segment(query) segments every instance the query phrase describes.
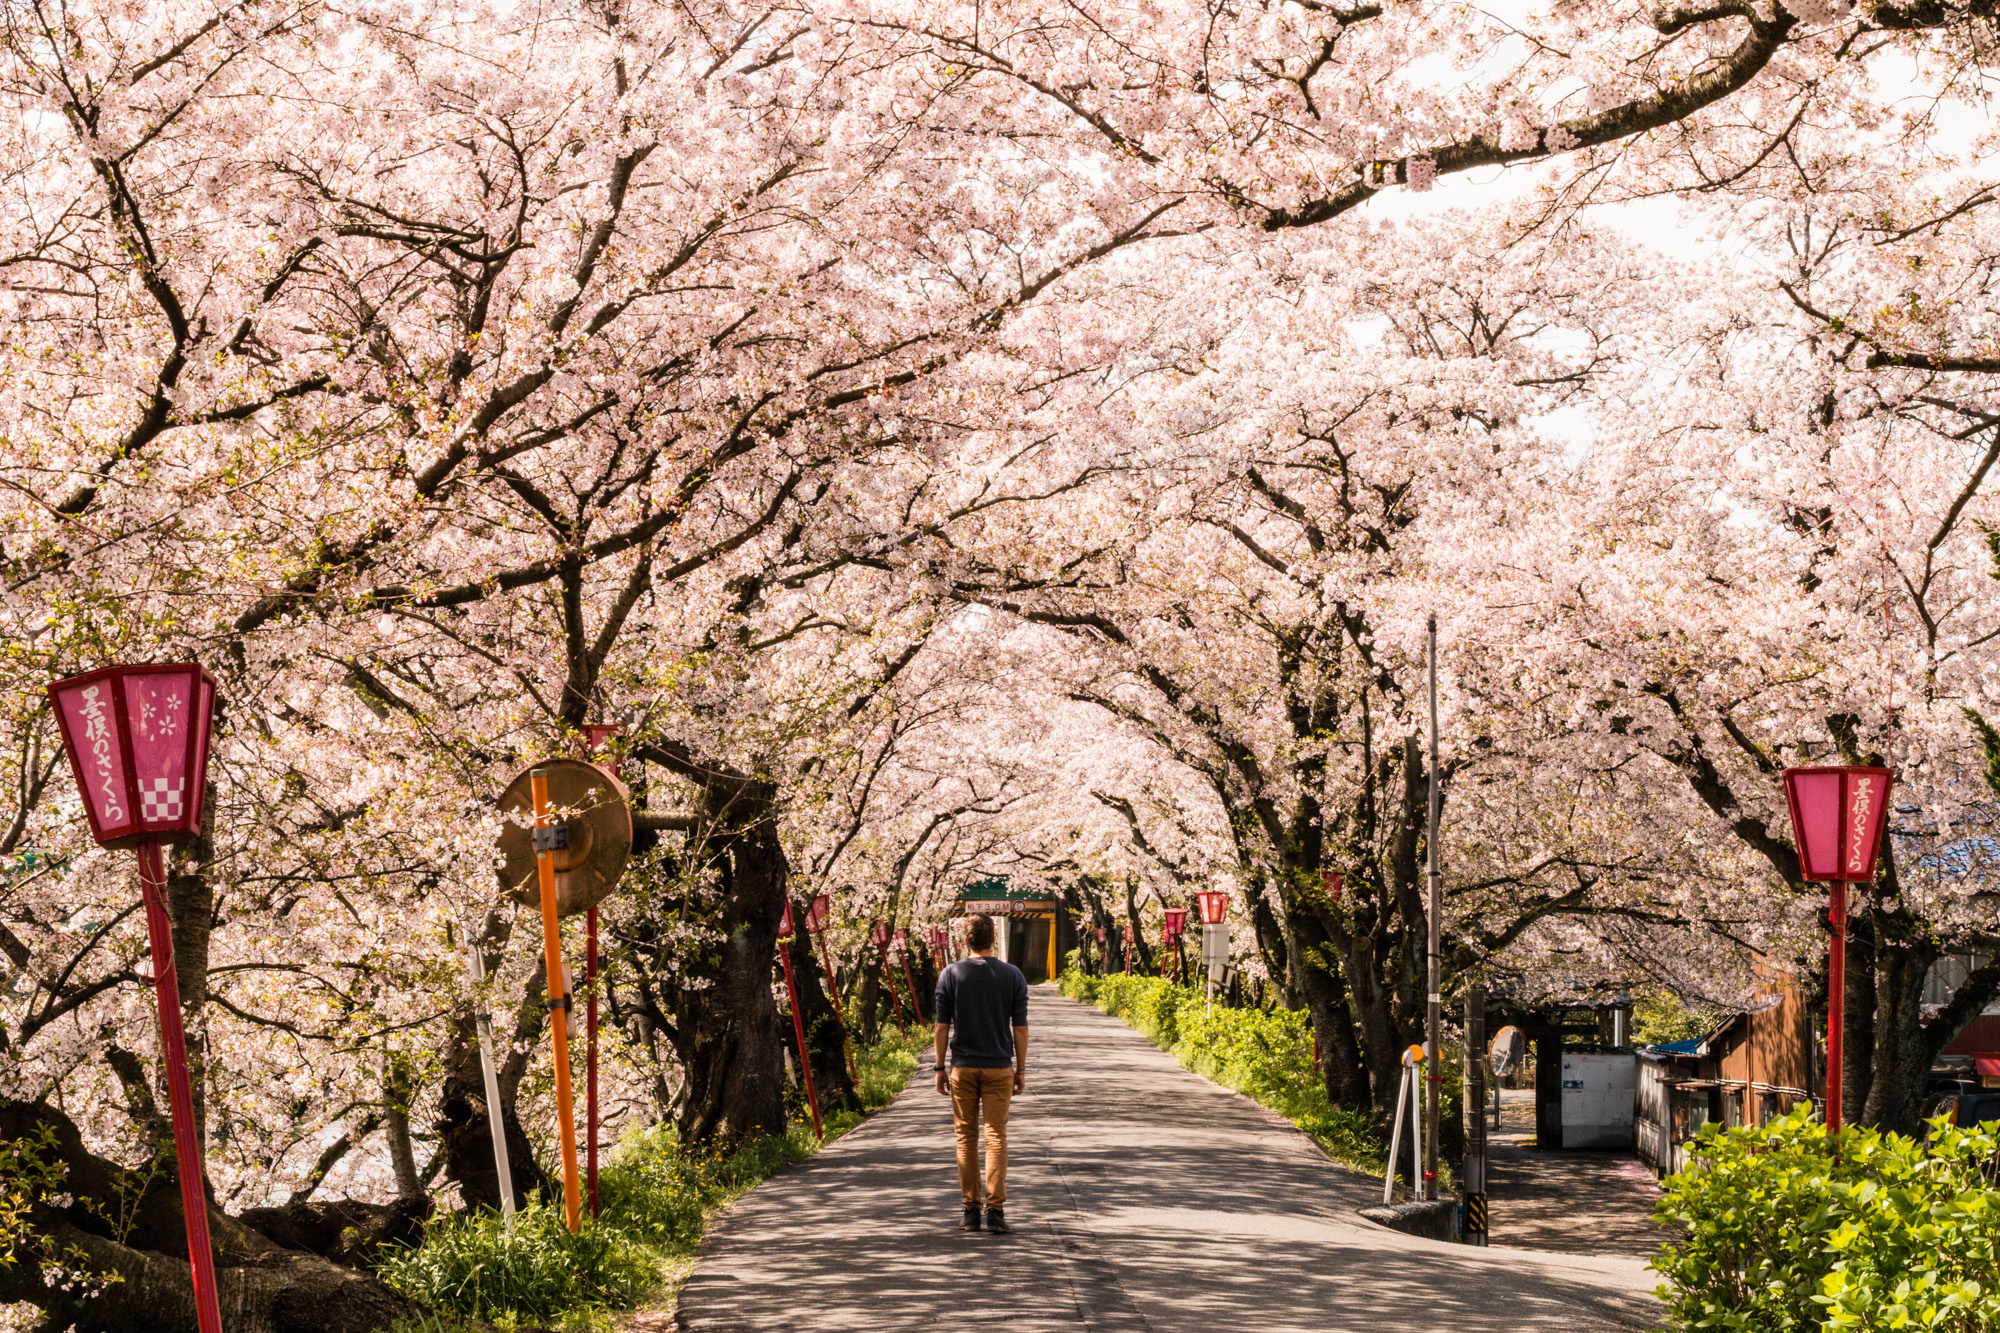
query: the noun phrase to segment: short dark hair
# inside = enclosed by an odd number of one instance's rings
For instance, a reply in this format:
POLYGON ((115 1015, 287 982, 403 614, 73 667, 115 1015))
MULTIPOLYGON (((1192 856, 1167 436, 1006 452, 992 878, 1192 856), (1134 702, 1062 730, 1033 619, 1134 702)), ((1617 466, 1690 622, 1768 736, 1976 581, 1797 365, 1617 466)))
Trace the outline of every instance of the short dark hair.
POLYGON ((994 946, 996 935, 995 925, 991 917, 982 913, 970 915, 967 930, 967 936, 969 947, 976 952, 988 950, 994 946))

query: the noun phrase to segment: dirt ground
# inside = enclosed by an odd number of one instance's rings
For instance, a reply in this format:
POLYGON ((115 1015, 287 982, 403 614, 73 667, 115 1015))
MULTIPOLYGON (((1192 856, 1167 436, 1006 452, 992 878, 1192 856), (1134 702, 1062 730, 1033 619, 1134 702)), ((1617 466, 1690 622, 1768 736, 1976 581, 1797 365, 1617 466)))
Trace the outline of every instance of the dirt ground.
POLYGON ((1489 1131, 1489 1237, 1491 1246, 1557 1251, 1582 1255, 1652 1256, 1666 1237, 1651 1219, 1652 1210, 1662 1192, 1652 1170, 1631 1153, 1540 1150, 1535 1146, 1532 1091, 1506 1091, 1502 1093, 1501 1128, 1489 1131))

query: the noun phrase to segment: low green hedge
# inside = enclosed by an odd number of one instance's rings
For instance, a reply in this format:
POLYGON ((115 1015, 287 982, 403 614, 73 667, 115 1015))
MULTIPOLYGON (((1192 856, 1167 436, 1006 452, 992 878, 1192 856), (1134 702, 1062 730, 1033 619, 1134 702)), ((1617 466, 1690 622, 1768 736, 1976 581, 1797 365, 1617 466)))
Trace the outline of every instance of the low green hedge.
MULTIPOLYGON (((1334 1108, 1312 1061, 1312 1030, 1304 1011, 1209 1007, 1203 993, 1160 978, 1116 973, 1095 978, 1070 969, 1059 978, 1060 993, 1125 1020, 1188 1068, 1285 1116, 1314 1138, 1332 1158, 1354 1169, 1380 1175, 1386 1162, 1386 1143, 1365 1113, 1334 1108)), ((1447 1102, 1446 1119, 1456 1116, 1455 1103, 1447 1102)))
POLYGON ((1728 1130, 1706 1125, 1685 1169, 1669 1179, 1655 1216, 1684 1235, 1653 1262, 1667 1280, 1659 1291, 1680 1328, 1787 1333, 1810 1330, 1925 1330, 1929 1333, 1983 1333, 2000 1327, 2000 1193, 1991 1183, 1996 1140, 1990 1128, 1961 1128, 1934 1121, 1927 1142, 1877 1130, 1848 1128, 1835 1137, 1803 1107, 1765 1126, 1728 1130))

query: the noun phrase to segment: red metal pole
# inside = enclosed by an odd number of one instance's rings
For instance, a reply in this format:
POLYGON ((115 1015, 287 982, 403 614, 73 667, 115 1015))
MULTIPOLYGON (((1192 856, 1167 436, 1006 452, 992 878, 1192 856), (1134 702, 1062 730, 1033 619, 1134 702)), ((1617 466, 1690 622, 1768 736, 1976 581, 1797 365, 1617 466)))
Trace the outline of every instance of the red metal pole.
POLYGON ((196 1141, 196 1128, 170 923, 164 899, 166 876, 161 845, 143 841, 138 847, 142 896, 148 925, 163 1055, 165 1060, 178 1171, 192 1274, 192 1285, 200 1333, 222 1333, 209 1224, 201 1145, 196 1141))
POLYGON ((798 995, 789 948, 785 940, 780 940, 778 946, 786 980, 800 1061, 800 1067, 817 1138, 823 1141, 823 1131, 801 1017, 798 995))
POLYGON ((902 947, 902 960, 911 1001, 912 1007, 915 1011, 915 1017, 921 1022, 923 1018, 922 1006, 916 990, 910 965, 907 942, 902 947))
POLYGON ((1831 884, 1829 916, 1832 928, 1830 955, 1825 1122, 1830 1130, 1837 1132, 1842 1124, 1842 1078, 1847 917, 1846 891, 1844 882, 1836 881, 1831 884))
MULTIPOLYGON (((826 977, 829 995, 844 1033, 846 1028, 842 1002, 823 936, 815 939, 826 977)), ((858 1077, 851 1048, 847 1048, 844 1041, 844 1052, 851 1080, 858 1085, 858 1077)))
POLYGON ((598 1192, 598 998, 595 984, 598 955, 598 913, 595 905, 587 909, 585 979, 587 999, 586 1014, 586 1047, 587 1063, 586 1086, 586 1189, 590 1213, 594 1218, 599 1213, 598 1192))

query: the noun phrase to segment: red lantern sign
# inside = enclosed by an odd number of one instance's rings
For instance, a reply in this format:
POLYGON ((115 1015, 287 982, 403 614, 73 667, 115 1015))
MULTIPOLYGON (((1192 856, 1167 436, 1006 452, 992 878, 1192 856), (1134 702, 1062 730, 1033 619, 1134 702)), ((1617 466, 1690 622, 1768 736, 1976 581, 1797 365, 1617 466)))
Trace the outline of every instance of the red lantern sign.
POLYGON ((871 939, 879 951, 886 951, 887 946, 890 939, 890 926, 885 922, 878 920, 871 923, 871 939))
POLYGON ((830 914, 830 900, 828 894, 820 893, 815 896, 808 909, 805 918, 806 929, 816 935, 830 914))
POLYGON ((166 872, 162 846, 197 838, 201 826, 215 681, 196 663, 112 666, 51 684, 48 691, 94 838, 104 846, 137 848, 167 1080, 198 1327, 202 1333, 221 1333, 201 1147, 197 1139, 170 924, 165 903, 166 872))
POLYGON ((785 901, 778 933, 778 939, 787 939, 794 935, 796 931, 794 919, 793 905, 789 898, 785 901))
POLYGON ((1330 903, 1338 904, 1344 888, 1344 877, 1341 872, 1333 870, 1322 870, 1322 885, 1330 903))
POLYGON ((1187 908, 1165 908, 1164 913, 1164 928, 1166 944, 1172 945, 1180 939, 1184 931, 1188 915, 1187 908))
POLYGON ((1887 796, 1894 772, 1882 767, 1819 767, 1787 769, 1783 775, 1803 880, 1828 882, 1830 923, 1826 1103, 1826 1125, 1835 1132, 1840 1128, 1844 1047, 1845 948, 1847 919, 1846 884, 1872 880, 1887 809, 1887 796))
POLYGON ((1865 882, 1872 879, 1887 808, 1887 793, 1894 776, 1891 769, 1875 767, 1788 768, 1783 775, 1804 880, 1831 882, 1865 882))
POLYGON ((1220 924, 1225 920, 1231 895, 1224 891, 1204 891, 1197 894, 1202 921, 1206 925, 1220 924))
POLYGON ((50 684, 48 691, 96 841, 108 847, 133 847, 145 842, 169 845, 199 836, 214 681, 204 669, 194 662, 110 667, 50 684))
POLYGON ((1106 940, 1106 929, 1100 925, 1095 931, 1098 942, 1102 946, 1106 940))

